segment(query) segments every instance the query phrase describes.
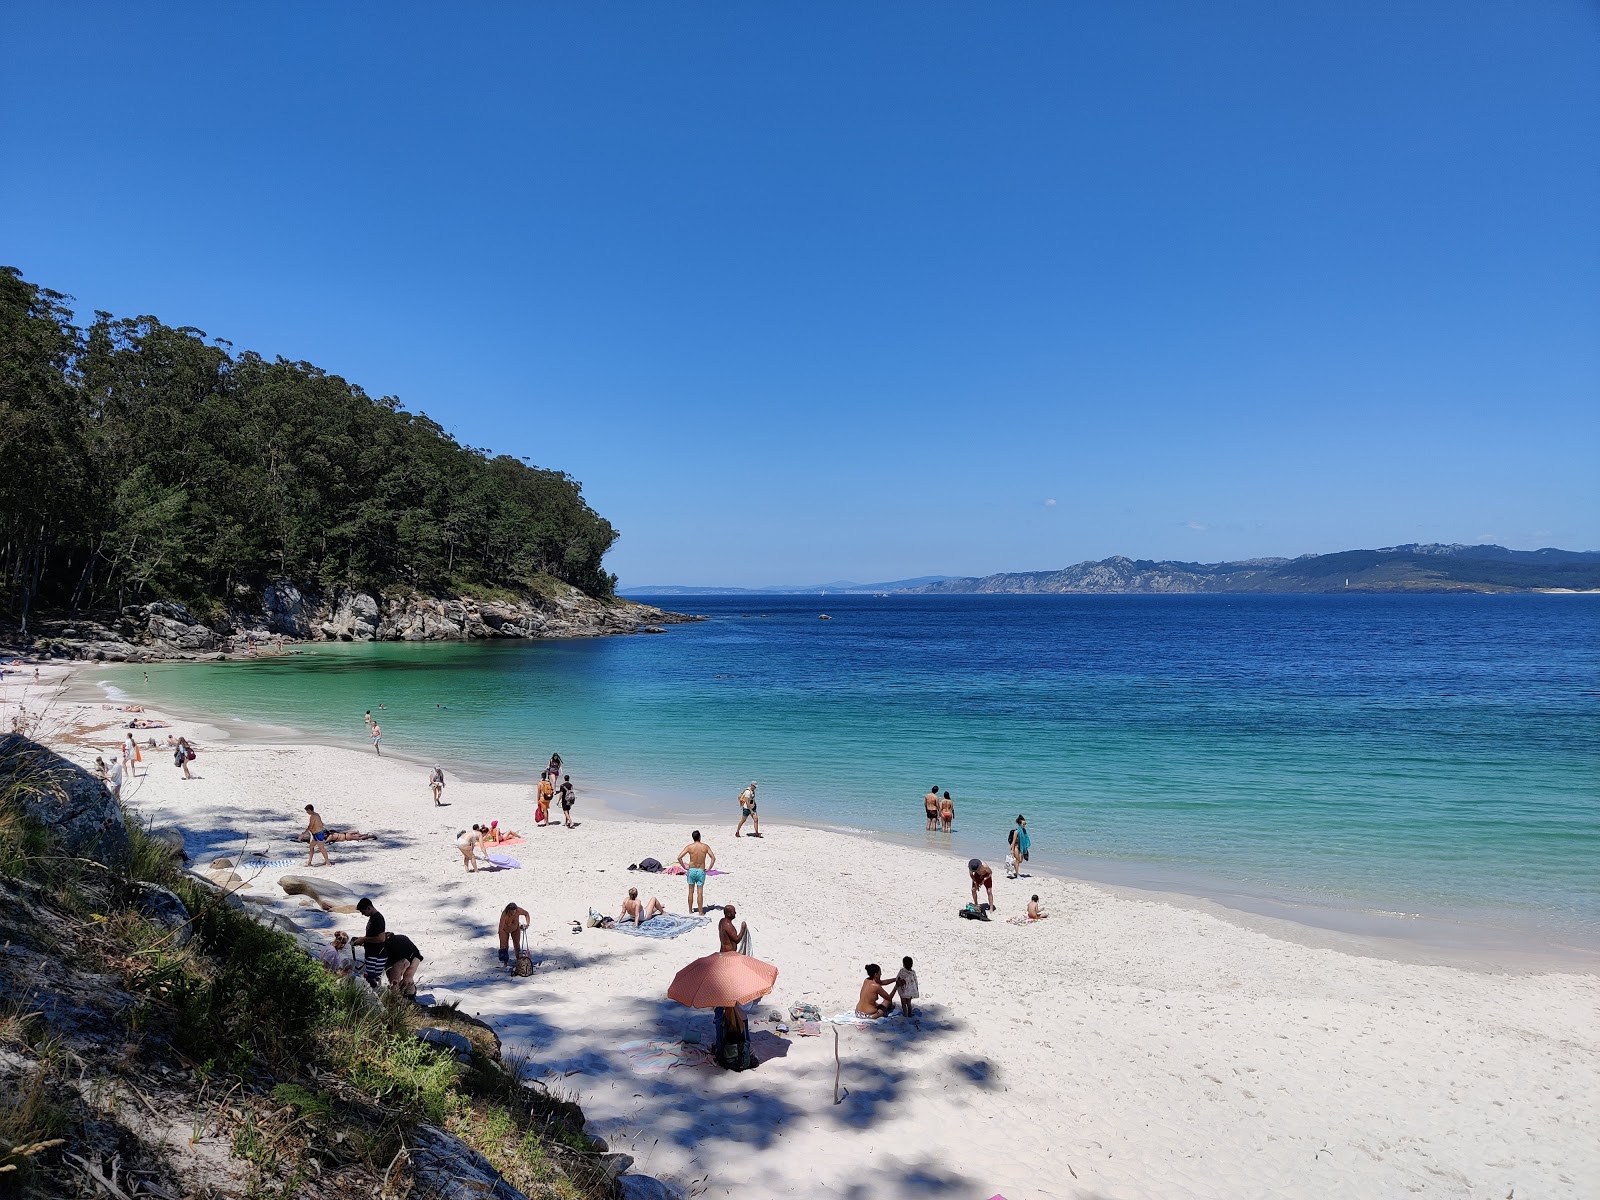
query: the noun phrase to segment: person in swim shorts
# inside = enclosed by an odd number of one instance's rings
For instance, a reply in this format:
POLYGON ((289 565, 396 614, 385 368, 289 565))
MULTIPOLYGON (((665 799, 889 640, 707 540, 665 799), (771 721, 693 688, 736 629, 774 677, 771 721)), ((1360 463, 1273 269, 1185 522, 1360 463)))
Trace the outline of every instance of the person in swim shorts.
POLYGON ((757 807, 756 795, 757 785, 756 781, 751 781, 747 789, 741 792, 738 798, 741 816, 735 832, 736 837, 741 836, 741 830, 746 820, 751 820, 753 824, 752 837, 761 837, 757 807))
POLYGON ((374 905, 370 898, 364 897, 358 902, 357 911, 367 918, 364 936, 350 940, 352 946, 361 946, 364 950, 363 975, 369 986, 375 990, 387 967, 386 953, 383 947, 386 934, 386 924, 384 916, 374 905))
POLYGON ((924 797, 924 802, 926 829, 932 831, 937 831, 939 827, 939 816, 940 810, 938 785, 933 785, 924 797))
POLYGON ((682 850, 677 858, 677 863, 687 869, 689 911, 691 915, 704 910, 703 890, 708 870, 715 865, 716 856, 709 846, 702 841, 700 831, 696 830, 692 832, 692 842, 682 850))
POLYGON ((968 867, 971 886, 972 903, 975 907, 978 903, 978 892, 980 887, 984 888, 987 894, 989 910, 995 909, 993 889, 993 869, 978 858, 969 859, 968 867))
POLYGON ((308 840, 308 856, 306 866, 312 866, 315 854, 320 849, 325 864, 331 866, 327 848, 329 839, 328 832, 322 819, 312 804, 307 804, 304 809, 308 815, 308 823, 304 833, 308 840))

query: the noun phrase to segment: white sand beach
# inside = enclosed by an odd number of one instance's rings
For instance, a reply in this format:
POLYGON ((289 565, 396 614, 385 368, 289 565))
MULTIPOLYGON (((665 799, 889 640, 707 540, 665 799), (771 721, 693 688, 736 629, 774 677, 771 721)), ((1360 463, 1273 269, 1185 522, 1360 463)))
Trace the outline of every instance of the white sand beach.
MULTIPOLYGON (((735 1074, 699 1064, 641 1073, 629 1059, 627 1042, 710 1037, 711 1017, 666 1000, 667 985, 681 965, 717 948, 713 924, 661 942, 570 924, 593 908, 615 915, 630 884, 684 912, 685 880, 626 870, 646 855, 670 864, 690 836, 688 824, 643 822, 579 805, 577 830, 535 830, 529 786, 463 781, 449 767, 448 808, 434 808, 418 762, 351 749, 241 742, 192 720, 171 718, 201 749, 188 782, 157 749, 126 797, 140 815, 182 828, 195 861, 255 851, 304 863, 303 805, 313 802, 331 826, 379 833, 379 841, 334 845, 332 867, 260 868, 249 891, 314 934, 360 929, 361 917, 323 914, 275 886, 284 873, 320 874, 374 899, 392 929, 409 934, 422 949, 421 989, 490 1021, 536 1076, 583 1105, 591 1131, 691 1196, 1122 1200, 1138 1197, 1576 1197, 1600 1196, 1600 980, 1578 968, 1543 972, 1436 965, 1341 949, 1209 909, 1043 875, 1008 882, 994 860, 999 920, 984 924, 956 918, 968 895, 965 865, 953 855, 784 823, 781 811, 762 811, 764 839, 734 839, 733 786, 725 825, 703 830, 727 874, 708 881, 707 903, 735 902, 754 933, 754 954, 780 967, 777 988, 755 1013, 809 1001, 830 1014, 852 1009, 866 961, 894 975, 904 954, 914 956, 922 994, 916 1020, 838 1029, 842 1099, 835 1103, 835 1032, 785 1038, 757 1019, 759 1069, 735 1074), (467 874, 452 841, 458 829, 490 818, 521 831, 520 869, 467 874), (509 900, 530 910, 537 972, 511 979, 496 962, 495 917, 509 900), (1007 923, 1036 891, 1051 917, 1027 927, 1007 923)), ((80 761, 119 743, 121 714, 58 699, 50 716, 80 730, 65 746, 80 761)))

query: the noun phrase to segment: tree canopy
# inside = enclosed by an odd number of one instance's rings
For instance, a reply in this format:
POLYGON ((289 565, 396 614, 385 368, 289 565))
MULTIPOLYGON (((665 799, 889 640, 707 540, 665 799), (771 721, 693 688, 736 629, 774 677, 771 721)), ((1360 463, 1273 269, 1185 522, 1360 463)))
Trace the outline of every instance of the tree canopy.
POLYGON ((481 586, 523 591, 543 574, 603 596, 615 586, 601 561, 618 534, 583 501, 580 483, 563 473, 460 444, 435 422, 313 365, 242 352, 193 328, 168 326, 149 316, 122 319, 100 311, 87 329, 76 326, 68 297, 28 282, 16 268, 0 267, 0 606, 16 614, 41 606, 76 612, 166 597, 209 608, 269 579, 287 579, 308 590, 402 585, 435 594, 481 586))

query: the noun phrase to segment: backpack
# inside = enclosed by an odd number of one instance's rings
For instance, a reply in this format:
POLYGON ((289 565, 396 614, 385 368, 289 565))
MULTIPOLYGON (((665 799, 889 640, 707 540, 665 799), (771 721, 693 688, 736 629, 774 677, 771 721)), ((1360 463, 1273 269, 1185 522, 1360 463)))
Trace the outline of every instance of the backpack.
POLYGON ((988 921, 989 919, 987 912, 970 903, 965 905, 958 915, 966 919, 988 921))
POLYGON ((512 965, 510 973, 517 977, 527 977, 533 974, 534 966, 533 961, 529 955, 523 953, 518 956, 512 965))
POLYGON ((652 873, 658 873, 662 872, 663 868, 662 864, 656 859, 651 856, 641 860, 637 868, 641 870, 652 873))

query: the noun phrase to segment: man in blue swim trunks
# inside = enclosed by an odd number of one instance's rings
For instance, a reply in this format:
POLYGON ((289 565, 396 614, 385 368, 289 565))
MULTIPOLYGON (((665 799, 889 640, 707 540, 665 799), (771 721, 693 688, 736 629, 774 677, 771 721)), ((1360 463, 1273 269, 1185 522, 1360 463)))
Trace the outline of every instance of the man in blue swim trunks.
POLYGON ((307 804, 304 809, 308 815, 308 823, 303 835, 308 839, 308 852, 307 867, 312 866, 315 853, 320 849, 325 865, 331 866, 327 848, 329 835, 324 823, 312 804, 307 804))
POLYGON ((715 852, 701 840, 701 831, 695 830, 692 835, 693 841, 681 851, 677 863, 687 869, 689 913, 693 914, 704 911, 703 888, 708 871, 716 861, 715 852))

